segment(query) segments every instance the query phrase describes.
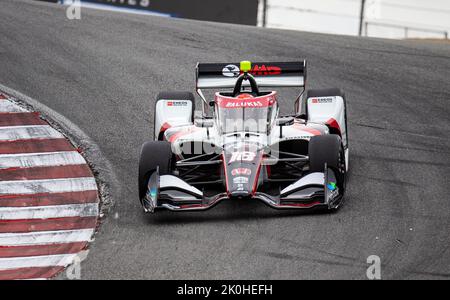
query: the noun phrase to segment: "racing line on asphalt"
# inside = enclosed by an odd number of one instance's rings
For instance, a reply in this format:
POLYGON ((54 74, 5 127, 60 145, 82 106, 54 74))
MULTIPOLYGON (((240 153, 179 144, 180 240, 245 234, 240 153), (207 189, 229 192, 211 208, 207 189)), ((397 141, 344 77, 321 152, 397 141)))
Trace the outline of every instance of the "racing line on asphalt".
POLYGON ((16 104, 10 96, 0 92, 0 280, 9 279, 45 279, 53 277, 73 262, 81 252, 85 250, 97 227, 99 211, 99 199, 96 181, 86 161, 76 148, 59 132, 42 119, 39 113, 29 111, 16 104))

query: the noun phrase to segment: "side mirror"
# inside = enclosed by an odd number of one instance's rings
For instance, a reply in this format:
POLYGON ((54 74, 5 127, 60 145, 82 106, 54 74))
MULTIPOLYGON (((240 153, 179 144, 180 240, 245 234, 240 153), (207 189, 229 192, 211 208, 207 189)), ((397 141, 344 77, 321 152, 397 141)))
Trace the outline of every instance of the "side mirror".
POLYGON ((276 125, 279 126, 289 126, 294 124, 294 117, 281 117, 283 118, 278 118, 276 121, 276 125))
POLYGON ((294 124, 294 117, 281 117, 276 120, 276 125, 278 125, 280 129, 279 139, 280 137, 280 140, 283 136, 283 129, 282 131, 283 126, 289 126, 294 124))
POLYGON ((194 125, 197 127, 210 128, 214 126, 214 120, 212 119, 195 119, 194 121, 194 125))

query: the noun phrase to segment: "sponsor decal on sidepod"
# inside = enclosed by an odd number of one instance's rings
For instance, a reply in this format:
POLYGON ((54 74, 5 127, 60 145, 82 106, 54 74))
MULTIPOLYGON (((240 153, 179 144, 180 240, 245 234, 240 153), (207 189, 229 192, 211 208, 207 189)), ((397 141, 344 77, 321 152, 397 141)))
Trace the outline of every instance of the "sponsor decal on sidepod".
POLYGON ((312 103, 316 104, 331 103, 333 102, 333 98, 313 98, 312 101, 312 103))

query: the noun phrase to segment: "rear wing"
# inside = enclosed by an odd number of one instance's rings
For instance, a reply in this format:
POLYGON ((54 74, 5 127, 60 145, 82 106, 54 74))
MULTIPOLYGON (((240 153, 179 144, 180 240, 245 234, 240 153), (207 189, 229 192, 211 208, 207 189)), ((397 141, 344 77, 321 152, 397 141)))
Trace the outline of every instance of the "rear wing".
MULTIPOLYGON (((305 86, 306 80, 306 60, 296 62, 256 62, 252 63, 252 68, 249 73, 253 75, 259 87, 296 87, 300 88, 305 86)), ((196 69, 196 84, 197 90, 203 89, 234 88, 237 79, 241 73, 239 63, 198 63, 196 69)), ((244 81, 243 86, 249 86, 249 81, 244 81)))

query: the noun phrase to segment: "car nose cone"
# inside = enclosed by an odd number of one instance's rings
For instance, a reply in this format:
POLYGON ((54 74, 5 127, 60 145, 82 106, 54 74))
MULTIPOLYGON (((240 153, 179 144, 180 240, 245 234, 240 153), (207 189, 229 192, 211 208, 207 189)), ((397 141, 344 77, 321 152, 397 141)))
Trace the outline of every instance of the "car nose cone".
POLYGON ((240 199, 250 197, 250 195, 251 195, 249 191, 234 191, 230 194, 231 198, 235 198, 240 199))

